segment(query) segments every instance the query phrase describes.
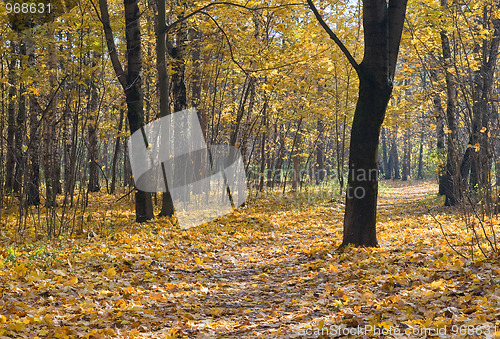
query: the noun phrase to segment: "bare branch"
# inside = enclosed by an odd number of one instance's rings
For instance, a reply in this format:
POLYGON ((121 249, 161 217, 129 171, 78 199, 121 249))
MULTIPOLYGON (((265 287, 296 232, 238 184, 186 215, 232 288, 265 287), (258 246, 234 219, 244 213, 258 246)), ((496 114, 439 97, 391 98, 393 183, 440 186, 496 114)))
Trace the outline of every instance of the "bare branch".
POLYGON ((388 10, 388 25, 389 43, 388 47, 389 59, 389 77, 392 81, 394 77, 397 62, 398 54, 405 17, 407 2, 407 0, 390 0, 388 10))
POLYGON ((209 17, 215 24, 225 37, 226 41, 227 41, 230 53, 230 56, 232 60, 243 72, 246 76, 250 76, 247 70, 243 68, 239 62, 234 58, 234 56, 231 44, 229 38, 223 29, 219 24, 211 15, 206 12, 202 11, 199 11, 200 14, 203 14, 209 17))
POLYGON ((330 37, 338 46, 346 57, 354 69, 358 72, 359 65, 346 47, 342 42, 326 23, 311 0, 307 0, 308 5, 313 12, 317 20, 330 37))
POLYGON ((221 2, 214 2, 204 6, 177 20, 165 27, 163 29, 159 34, 165 34, 175 26, 181 22, 186 20, 195 15, 202 12, 211 7, 219 5, 225 5, 239 7, 247 10, 254 11, 265 9, 275 9, 292 6, 301 6, 301 3, 296 3, 273 6, 250 7, 240 4, 223 1, 221 2))
POLYGON ((92 0, 91 2, 92 4, 103 26, 108 50, 113 67, 117 77, 122 87, 126 90, 127 86, 126 75, 120 62, 119 59, 116 46, 114 40, 113 33, 110 24, 110 20, 108 8, 107 0, 99 0, 99 4, 101 16, 99 17, 99 12, 96 7, 92 0))

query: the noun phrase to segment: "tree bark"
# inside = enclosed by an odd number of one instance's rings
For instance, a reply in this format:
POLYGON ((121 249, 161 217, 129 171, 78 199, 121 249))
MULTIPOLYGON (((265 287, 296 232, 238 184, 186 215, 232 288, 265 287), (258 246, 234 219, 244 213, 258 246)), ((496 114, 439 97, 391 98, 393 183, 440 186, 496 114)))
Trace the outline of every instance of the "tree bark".
POLYGON ((111 175, 111 181, 110 192, 112 195, 115 191, 116 183, 116 167, 117 165, 118 155, 120 151, 120 147, 121 135, 123 126, 124 110, 121 110, 120 112, 118 130, 117 128, 118 134, 116 138, 112 162, 111 175))
MULTIPOLYGON (((383 126, 381 129, 382 147, 382 154, 383 170, 384 178, 387 179, 388 172, 390 173, 390 171, 388 168, 388 164, 387 147, 387 143, 386 130, 383 126)), ((390 174, 389 175, 389 180, 390 178, 390 174)))
MULTIPOLYGON (((457 133, 456 111, 457 103, 457 94, 455 81, 454 77, 449 70, 452 66, 452 58, 450 44, 446 31, 442 31, 440 35, 441 37, 444 64, 446 71, 445 71, 447 94, 447 99, 446 118, 448 127, 447 142, 447 150, 446 169, 444 174, 440 183, 441 188, 445 196, 445 206, 451 206, 456 204, 458 200, 459 188, 460 187, 458 170, 457 165, 457 151, 456 153, 457 133)), ((447 8, 447 0, 442 0, 443 7, 447 8)))
POLYGON ((349 169, 346 199, 343 240, 341 247, 350 244, 357 246, 377 246, 376 227, 376 217, 378 182, 378 170, 377 159, 380 129, 384 119, 387 106, 392 90, 397 58, 406 10, 406 0, 363 0, 364 53, 363 61, 358 65, 347 49, 325 23, 312 3, 312 0, 307 0, 317 19, 330 36, 338 45, 358 74, 359 82, 358 99, 351 131, 351 138, 349 154, 349 169))
MULTIPOLYGON (((57 205, 56 200, 57 191, 55 171, 56 162, 55 155, 56 133, 55 128, 57 109, 57 100, 55 92, 46 114, 42 117, 43 121, 43 161, 42 161, 44 173, 46 189, 46 200, 45 205, 48 207, 54 207, 57 205)), ((57 88, 56 68, 57 64, 54 32, 52 28, 49 32, 50 36, 49 37, 50 40, 48 49, 49 53, 49 59, 48 64, 50 72, 49 79, 52 88, 57 88)))
POLYGON ((97 88, 95 88, 95 84, 90 81, 88 95, 89 93, 88 112, 89 116, 88 127, 88 150, 89 162, 88 160, 89 177, 88 188, 89 192, 100 192, 99 175, 100 170, 98 160, 98 137, 97 133, 98 101, 98 97, 97 88))
MULTIPOLYGON (((107 0, 100 0, 99 2, 101 17, 111 61, 117 77, 125 92, 127 107, 127 115, 131 134, 138 130, 144 126, 143 94, 142 89, 142 78, 141 78, 142 66, 141 34, 140 29, 140 14, 137 0, 124 0, 125 13, 126 41, 127 49, 126 53, 127 57, 127 72, 124 72, 119 60, 110 23, 107 0)), ((137 189, 135 194, 136 222, 143 222, 153 218, 153 210, 151 194, 137 189)))
POLYGON ((17 65, 17 44, 13 41, 10 42, 12 55, 9 63, 8 64, 8 73, 9 91, 8 89, 9 101, 7 111, 7 139, 6 141, 7 145, 6 168, 5 188, 7 192, 11 192, 14 187, 15 155, 15 149, 14 145, 15 139, 16 122, 15 113, 15 103, 14 99, 17 93, 16 84, 17 82, 15 69, 17 65))
MULTIPOLYGON (((26 185, 27 183, 26 192, 26 202, 28 206, 38 206, 40 203, 40 195, 39 191, 40 179, 40 136, 39 123, 40 108, 37 99, 36 94, 32 93, 29 96, 29 119, 30 129, 28 145, 28 164, 26 185)), ((35 51, 30 41, 27 43, 28 67, 34 67, 35 63, 35 51)))
POLYGON ((318 119, 317 124, 317 130, 320 135, 318 141, 316 149, 316 163, 317 163, 315 176, 316 184, 320 184, 325 178, 326 173, 325 168, 324 160, 325 156, 324 147, 325 149, 324 140, 324 125, 322 119, 318 119))
MULTIPOLYGON (((19 87, 18 98, 18 113, 16 118, 15 131, 15 139, 14 144, 16 167, 14 177, 13 190, 17 193, 21 193, 21 187, 23 183, 23 178, 25 169, 26 155, 25 151, 23 151, 23 145, 25 144, 26 118, 26 85, 21 79, 19 87)), ((24 58, 27 54, 26 46, 26 42, 22 41, 20 44, 20 52, 21 56, 19 64, 19 68, 22 72, 25 68, 24 58)))

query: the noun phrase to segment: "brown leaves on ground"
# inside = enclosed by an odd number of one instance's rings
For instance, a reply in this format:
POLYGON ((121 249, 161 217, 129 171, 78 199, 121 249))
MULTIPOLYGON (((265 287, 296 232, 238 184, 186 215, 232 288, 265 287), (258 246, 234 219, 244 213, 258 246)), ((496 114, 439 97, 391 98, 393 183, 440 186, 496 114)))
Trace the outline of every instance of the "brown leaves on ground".
MULTIPOLYGON (((79 338, 129 337, 134 338, 243 338, 363 337, 387 337, 420 338, 436 336, 441 329, 441 337, 471 338, 494 337, 500 330, 500 268, 497 261, 466 260, 456 255, 447 245, 437 226, 427 212, 427 205, 439 203, 433 195, 436 189, 434 184, 411 183, 382 190, 379 229, 380 249, 348 248, 340 253, 335 250, 341 241, 343 210, 339 203, 327 199, 307 201, 303 196, 275 196, 250 201, 247 206, 208 224, 182 231, 165 219, 138 225, 134 224, 125 205, 113 209, 112 228, 107 233, 66 240, 61 245, 38 243, 31 245, 6 246, 1 250, 0 293, 0 337, 79 338)), ((94 199, 94 209, 98 215, 99 199, 94 199)), ((442 222, 452 217, 441 211, 442 222)))

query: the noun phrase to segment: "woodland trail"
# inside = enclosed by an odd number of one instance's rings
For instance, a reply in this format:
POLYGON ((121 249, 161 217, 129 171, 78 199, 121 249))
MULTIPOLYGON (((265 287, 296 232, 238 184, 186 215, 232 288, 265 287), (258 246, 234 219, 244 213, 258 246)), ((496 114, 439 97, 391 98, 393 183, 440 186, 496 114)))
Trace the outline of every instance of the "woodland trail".
POLYGON ((425 198, 436 194, 438 187, 437 183, 434 181, 408 180, 410 181, 390 180, 382 181, 383 188, 379 195, 378 206, 379 210, 388 209, 401 206, 401 205, 414 203, 422 200, 425 198))
MULTIPOLYGON (((0 271, 2 298, 0 302, 0 336, 26 337, 153 338, 318 338, 320 328, 328 328, 328 334, 323 330, 324 337, 379 337, 373 329, 393 331, 384 338, 424 338, 426 335, 399 335, 407 329, 445 329, 453 335, 453 326, 488 326, 491 332, 497 320, 500 290, 498 274, 500 270, 495 262, 481 262, 462 259, 450 250, 436 225, 426 212, 428 205, 438 206, 434 184, 417 182, 400 183, 385 182, 381 190, 379 221, 379 248, 348 248, 342 252, 335 251, 341 241, 343 210, 341 204, 320 200, 309 203, 295 199, 293 194, 249 201, 248 205, 213 222, 181 231, 164 218, 139 225, 130 221, 130 205, 113 211, 114 224, 112 232, 98 234, 91 238, 74 239, 58 247, 47 244, 17 249, 11 257, 6 256, 0 271), (359 331, 352 335, 343 335, 341 331, 359 331)), ((444 223, 448 215, 436 215, 444 223)))

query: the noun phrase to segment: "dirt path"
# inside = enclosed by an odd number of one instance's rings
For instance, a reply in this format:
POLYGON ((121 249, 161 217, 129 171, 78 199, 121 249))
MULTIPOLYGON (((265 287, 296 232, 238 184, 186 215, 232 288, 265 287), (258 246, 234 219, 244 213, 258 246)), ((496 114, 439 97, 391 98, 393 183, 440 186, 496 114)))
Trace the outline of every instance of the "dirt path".
POLYGON ((399 181, 388 180, 382 182, 379 194, 378 205, 378 209, 391 209, 417 202, 431 195, 435 195, 438 190, 438 184, 434 181, 417 181, 413 180, 405 181, 399 181))

